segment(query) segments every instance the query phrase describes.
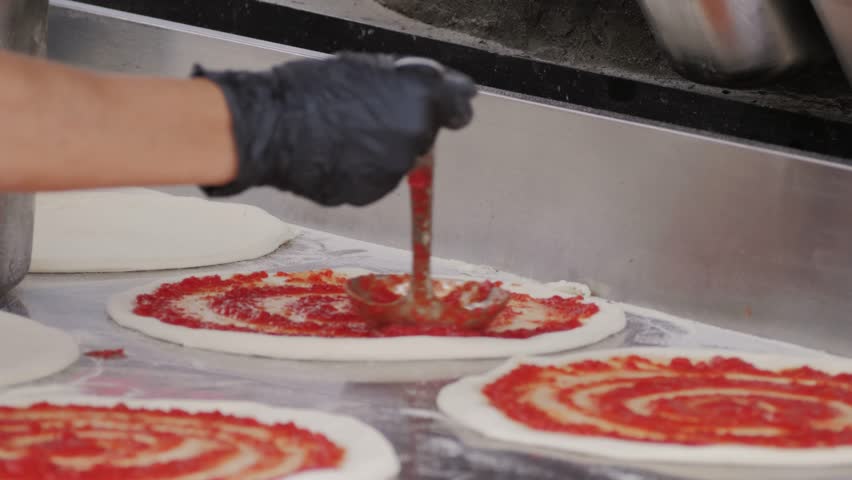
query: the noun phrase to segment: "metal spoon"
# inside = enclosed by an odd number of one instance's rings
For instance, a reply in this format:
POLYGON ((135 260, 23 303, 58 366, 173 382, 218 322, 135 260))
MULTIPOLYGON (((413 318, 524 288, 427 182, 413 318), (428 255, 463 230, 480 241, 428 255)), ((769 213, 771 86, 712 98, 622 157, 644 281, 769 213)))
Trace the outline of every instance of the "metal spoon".
POLYGON ((493 282, 450 282, 445 285, 455 287, 444 295, 436 298, 430 271, 432 216, 432 177, 434 166, 434 155, 432 151, 419 158, 409 178, 412 215, 412 242, 413 262, 412 275, 368 275, 352 278, 347 282, 346 289, 360 315, 372 326, 379 327, 391 324, 440 326, 474 330, 484 328, 503 308, 509 300, 509 294, 493 282))

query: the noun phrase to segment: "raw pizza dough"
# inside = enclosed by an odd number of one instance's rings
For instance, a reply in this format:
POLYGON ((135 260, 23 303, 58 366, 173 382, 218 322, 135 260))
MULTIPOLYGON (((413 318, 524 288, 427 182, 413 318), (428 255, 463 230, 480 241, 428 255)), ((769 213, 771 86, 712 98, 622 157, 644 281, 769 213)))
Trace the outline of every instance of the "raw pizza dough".
POLYGON ((322 434, 347 452, 339 468, 308 471, 284 477, 288 480, 389 480, 399 473, 400 465, 392 445, 377 430, 351 417, 329 414, 314 410, 280 408, 251 402, 229 401, 207 401, 172 399, 131 399, 85 396, 52 395, 40 397, 25 395, 0 397, 0 406, 25 407, 41 402, 47 402, 53 405, 70 405, 112 407, 122 403, 131 408, 162 410, 178 409, 190 413, 213 412, 253 419, 261 423, 269 424, 293 422, 298 427, 322 434))
POLYGON ((838 357, 818 356, 808 358, 717 350, 685 350, 658 348, 629 348, 623 349, 590 351, 547 358, 525 358, 511 360, 491 372, 462 379, 443 388, 436 399, 439 409, 454 421, 489 438, 506 442, 633 461, 648 461, 680 463, 769 466, 811 466, 852 464, 852 446, 817 448, 778 448, 743 445, 690 446, 686 445, 653 443, 537 430, 512 420, 493 406, 482 392, 482 388, 523 364, 544 366, 557 365, 586 360, 607 360, 615 356, 638 355, 652 359, 667 360, 676 357, 684 357, 693 360, 709 360, 716 356, 737 357, 761 369, 776 370, 806 366, 831 374, 852 373, 852 360, 838 357))
POLYGON ((35 380, 61 371, 76 361, 79 356, 78 345, 70 335, 56 329, 44 326, 32 320, 5 312, 0 312, 0 387, 13 384, 35 380))
MULTIPOLYGON (((586 297, 583 301, 596 304, 600 311, 584 321, 582 326, 571 330, 546 333, 523 339, 475 337, 406 336, 378 338, 330 338, 303 336, 287 336, 217 330, 194 329, 165 323, 155 318, 139 316, 133 313, 137 296, 154 291, 163 284, 182 280, 178 278, 160 281, 113 296, 108 303, 108 313, 119 324, 157 338, 189 347, 239 354, 292 359, 338 361, 388 361, 498 358, 516 355, 558 352, 592 344, 624 329, 626 322, 623 310, 615 304, 598 298, 586 297)), ((534 283, 520 284, 512 283, 503 285, 506 290, 542 298, 566 294, 564 286, 560 284, 555 287, 534 283)), ((335 274, 351 277, 371 273, 364 269, 333 269, 335 274)))
POLYGON ((221 264, 256 258, 268 254, 297 235, 299 230, 254 206, 210 201, 198 198, 175 196, 147 189, 128 189, 108 191, 80 191, 36 194, 35 221, 31 273, 116 272, 187 268, 221 264))

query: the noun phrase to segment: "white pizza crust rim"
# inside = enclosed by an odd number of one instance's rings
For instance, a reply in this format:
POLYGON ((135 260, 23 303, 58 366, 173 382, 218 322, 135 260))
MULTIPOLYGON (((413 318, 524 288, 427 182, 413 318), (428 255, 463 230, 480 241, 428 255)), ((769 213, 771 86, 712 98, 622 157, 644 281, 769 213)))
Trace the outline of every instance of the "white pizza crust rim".
MULTIPOLYGON (((515 356, 560 352, 593 344, 623 330, 626 326, 626 315, 618 304, 594 297, 584 297, 584 301, 598 305, 599 312, 586 320, 583 326, 570 330, 543 334, 524 339, 469 337, 413 336, 378 338, 331 338, 300 336, 284 336, 242 332, 194 329, 168 324, 154 318, 133 314, 136 296, 149 293, 165 283, 173 283, 192 276, 210 276, 216 273, 206 273, 161 280, 111 296, 107 305, 108 314, 116 323, 158 339, 185 346, 228 353, 297 360, 344 361, 393 361, 503 358, 515 356)), ((566 295, 565 291, 542 284, 509 284, 503 286, 506 290, 538 296, 566 295)), ((331 268, 336 275, 356 276, 375 272, 355 268, 331 268)), ((224 278, 253 271, 219 273, 224 278)), ((448 278, 472 279, 457 277, 441 277, 448 278)))
POLYGON ((667 360, 677 357, 684 357, 694 361, 709 360, 717 356, 737 357, 762 369, 777 370, 807 366, 831 374, 852 373, 852 359, 828 355, 802 356, 787 356, 716 349, 674 349, 653 347, 595 350, 548 357, 511 359, 499 367, 481 375, 466 377, 444 387, 437 396, 438 409, 453 421, 488 438, 516 444, 548 448, 561 451, 632 461, 652 461, 683 464, 733 464, 747 466, 811 466, 852 465, 852 446, 816 448, 779 448, 729 445, 693 446, 674 444, 657 444, 611 438, 545 432, 533 429, 507 418, 500 410, 493 407, 481 391, 483 387, 522 365, 548 366, 588 360, 605 360, 614 357, 637 355, 652 359, 667 360))
POLYGON ((294 422, 300 428, 322 434, 345 450, 345 456, 339 468, 307 471, 288 476, 286 480, 388 480, 399 474, 400 464, 393 447, 381 433, 372 427, 351 417, 321 412, 316 410, 285 408, 252 402, 240 401, 190 400, 180 399, 137 399, 78 395, 44 396, 17 395, 13 393, 0 397, 0 406, 11 407, 25 407, 42 402, 60 406, 69 405, 100 407, 113 407, 120 404, 135 408, 165 411, 175 409, 191 413, 214 412, 248 418, 266 424, 294 422))

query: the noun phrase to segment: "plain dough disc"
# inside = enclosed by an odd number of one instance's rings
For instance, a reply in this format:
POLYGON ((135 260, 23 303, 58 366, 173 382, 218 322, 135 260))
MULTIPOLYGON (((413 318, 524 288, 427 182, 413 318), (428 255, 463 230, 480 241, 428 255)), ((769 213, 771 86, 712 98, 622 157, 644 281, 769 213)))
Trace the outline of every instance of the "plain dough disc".
POLYGON ((147 189, 129 189, 110 191, 82 191, 36 194, 35 221, 31 273, 117 272, 188 268, 221 264, 252 259, 268 254, 297 235, 300 231, 255 206, 210 201, 198 198, 175 196, 147 189))
POLYGON ((522 364, 535 365, 556 365, 587 360, 605 360, 615 356, 639 355, 653 359, 670 359, 676 357, 684 357, 694 360, 709 360, 717 356, 737 357, 762 369, 775 370, 808 366, 831 374, 852 373, 852 360, 829 356, 799 358, 787 356, 706 349, 687 350, 648 347, 590 351, 545 358, 514 359, 485 374, 464 378, 443 388, 438 395, 437 402, 439 409, 454 421, 489 438, 512 443, 632 461, 648 461, 674 463, 768 466, 805 466, 852 465, 852 446, 802 449, 731 445, 691 446, 674 444, 660 444, 600 437, 547 432, 533 429, 512 420, 492 406, 481 390, 485 386, 522 364))
POLYGON ((76 341, 69 335, 59 330, 45 326, 26 318, 0 311, 0 387, 35 380, 59 372, 75 362, 79 356, 79 350, 76 341))
POLYGON ((110 407, 120 403, 132 408, 160 410, 180 409, 189 413, 215 412, 253 419, 266 424, 293 422, 299 427, 322 434, 347 451, 340 468, 309 471, 287 476, 287 480, 389 480, 399 473, 400 465, 393 447, 382 434, 369 425, 350 417, 325 413, 314 410, 281 408, 257 403, 236 401, 216 401, 169 399, 130 399, 71 395, 29 396, 25 393, 19 396, 14 394, 0 398, 0 406, 24 407, 44 401, 54 405, 72 405, 110 407))
MULTIPOLYGON (((408 336, 381 338, 332 338, 301 336, 283 336, 254 333, 196 329, 168 324, 154 318, 134 315, 135 300, 138 295, 152 292, 164 283, 176 282, 186 277, 159 281, 115 295, 108 302, 108 313, 115 321, 125 327, 139 331, 152 337, 189 347, 239 354, 291 359, 333 361, 392 361, 503 358, 518 355, 558 352, 593 344, 624 329, 626 323, 625 314, 619 305, 597 298, 587 296, 585 301, 595 303, 600 311, 588 319, 583 326, 570 330, 543 334, 524 339, 473 337, 408 336)), ((505 289, 538 297, 547 297, 566 294, 561 290, 542 284, 533 283, 519 284, 503 284, 505 289)), ((336 274, 354 276, 370 273, 364 269, 333 269, 336 274)))

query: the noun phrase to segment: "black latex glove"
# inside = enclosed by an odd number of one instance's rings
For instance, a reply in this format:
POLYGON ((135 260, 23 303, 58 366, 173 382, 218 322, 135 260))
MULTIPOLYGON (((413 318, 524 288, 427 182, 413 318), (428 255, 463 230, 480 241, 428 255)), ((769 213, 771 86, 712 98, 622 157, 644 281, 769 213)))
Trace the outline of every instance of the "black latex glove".
POLYGON ((475 85, 468 77, 429 60, 366 54, 342 54, 326 60, 304 60, 287 63, 265 72, 210 72, 196 66, 193 76, 209 78, 223 90, 232 115, 233 127, 239 159, 238 177, 228 185, 202 187, 209 196, 236 195, 251 186, 269 185, 303 196, 323 205, 366 205, 388 194, 412 168, 416 159, 431 148, 440 127, 456 129, 466 126, 472 118, 471 100, 476 94, 475 85))

